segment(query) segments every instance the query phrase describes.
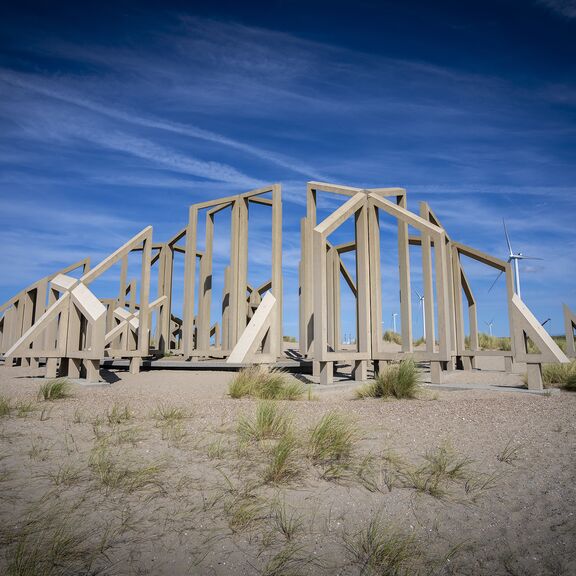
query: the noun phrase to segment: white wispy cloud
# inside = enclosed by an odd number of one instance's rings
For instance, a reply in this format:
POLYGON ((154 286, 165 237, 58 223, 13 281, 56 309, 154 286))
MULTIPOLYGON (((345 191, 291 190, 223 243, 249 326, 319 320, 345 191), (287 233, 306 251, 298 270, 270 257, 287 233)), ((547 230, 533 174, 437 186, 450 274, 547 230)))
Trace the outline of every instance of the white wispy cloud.
POLYGON ((576 0, 537 0, 537 4, 538 3, 545 6, 554 12, 566 18, 571 19, 576 18, 576 0))
MULTIPOLYGON (((310 165, 271 151, 244 143, 214 132, 185 124, 160 119, 152 117, 146 117, 107 106, 91 100, 69 90, 65 91, 56 87, 53 81, 45 78, 40 81, 31 80, 24 75, 15 73, 9 70, 1 70, 0 75, 0 80, 18 87, 61 101, 128 123, 144 127, 166 131, 216 143, 247 153, 311 178, 326 179, 323 175, 310 165)), ((62 85, 61 79, 58 84, 62 85)))

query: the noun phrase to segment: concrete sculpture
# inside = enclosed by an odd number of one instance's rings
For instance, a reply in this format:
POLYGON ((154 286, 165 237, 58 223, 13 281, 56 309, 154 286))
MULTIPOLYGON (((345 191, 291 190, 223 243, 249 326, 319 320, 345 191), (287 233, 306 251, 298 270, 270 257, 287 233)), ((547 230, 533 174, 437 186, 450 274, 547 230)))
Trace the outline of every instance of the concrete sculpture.
MULTIPOLYGON (((199 365, 210 358, 224 360, 228 366, 275 363, 282 355, 282 202, 279 184, 190 206, 187 225, 165 243, 152 242, 152 227, 147 227, 90 271, 87 258, 27 287, 0 307, 0 351, 8 361, 37 366, 39 359, 45 360, 47 377, 60 375, 97 381, 102 360, 128 359, 131 372, 138 373, 143 360, 172 356, 182 367, 199 365), (259 286, 251 286, 248 277, 248 235, 251 205, 271 208, 271 277, 259 286), (226 211, 230 211, 230 257, 225 269, 220 321, 212 322, 214 249, 217 215, 226 211), (89 285, 116 264, 121 264, 117 297, 99 298, 89 285), (183 308, 179 318, 173 301, 175 257, 184 257, 183 308), (128 279, 128 256, 140 258, 138 278, 128 279), (200 217, 205 218, 204 250, 198 250, 200 217), (151 275, 157 279, 157 298, 150 301, 151 275), (69 275, 81 268, 80 278, 69 275)), ((301 224, 299 363, 303 366, 312 361, 313 371, 324 385, 332 381, 335 363, 350 363, 354 380, 367 380, 369 366, 377 373, 381 364, 408 357, 430 363, 432 383, 441 383, 443 371, 476 368, 477 357, 501 355, 509 372, 514 361, 527 363, 528 388, 542 389, 541 363, 569 361, 514 291, 511 264, 453 240, 427 203, 421 203, 418 215, 408 210, 406 190, 399 188, 364 189, 310 181, 306 197, 307 210, 301 224), (476 301, 462 262, 462 255, 495 269, 506 276, 506 296, 511 344, 510 351, 481 350, 479 346, 476 301), (381 262, 382 214, 396 222, 400 298, 401 344, 395 351, 382 345, 382 277, 381 262), (424 348, 413 346, 410 247, 420 247, 424 294, 419 298, 423 309, 424 348), (341 281, 349 287, 355 303, 357 336, 354 348, 342 343, 341 316, 341 281), (318 223, 317 202, 322 193, 344 196, 347 201, 318 223), (354 240, 334 245, 328 238, 350 218, 354 223, 354 240), (348 256, 355 255, 356 269, 351 272, 344 262, 348 256), (468 338, 465 329, 465 312, 468 318, 468 338)), ((576 317, 564 306, 568 354, 575 357, 574 332, 576 317)))

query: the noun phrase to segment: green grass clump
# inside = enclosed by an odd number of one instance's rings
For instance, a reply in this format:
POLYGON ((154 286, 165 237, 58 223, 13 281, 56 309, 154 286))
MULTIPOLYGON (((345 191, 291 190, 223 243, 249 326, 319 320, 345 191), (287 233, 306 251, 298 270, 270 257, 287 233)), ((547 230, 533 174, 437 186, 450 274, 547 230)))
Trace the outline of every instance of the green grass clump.
POLYGON ((297 465, 296 455, 298 446, 297 439, 289 432, 282 436, 278 442, 271 450, 271 459, 269 464, 264 473, 264 481, 268 483, 274 483, 276 484, 287 481, 298 475, 299 469, 297 465))
POLYGON ((240 371, 231 382, 229 386, 229 395, 235 399, 249 396, 261 399, 296 400, 302 398, 304 391, 303 385, 298 381, 288 382, 284 373, 278 371, 270 372, 263 371, 259 366, 252 366, 240 371))
POLYGON ((274 402, 268 401, 262 401, 258 403, 255 416, 251 418, 244 417, 240 419, 238 426, 238 432, 241 438, 246 441, 257 441, 269 438, 278 438, 287 434, 292 426, 292 419, 286 412, 278 408, 274 402))
POLYGON ((70 396, 71 384, 66 378, 61 378, 48 381, 41 386, 38 392, 38 399, 42 399, 46 401, 52 401, 65 398, 70 396))
POLYGON ((569 364, 546 364, 542 365, 542 374, 543 384, 546 386, 558 386, 567 390, 576 391, 576 360, 572 360, 569 364))
POLYGON ((396 576, 410 573, 410 566, 419 555, 413 536, 405 533, 391 526, 383 520, 381 516, 375 515, 369 521, 367 526, 358 532, 355 536, 347 538, 345 542, 347 551, 355 563, 362 567, 361 574, 396 576))
POLYGON ((358 430, 354 424, 346 417, 335 411, 326 414, 310 432, 308 443, 309 454, 313 462, 317 464, 329 464, 348 459, 352 454, 356 442, 359 438, 358 430))
POLYGON ((357 398, 386 398, 390 397, 403 398, 414 398, 420 388, 420 375, 415 363, 412 359, 406 359, 397 364, 389 366, 380 372, 374 381, 363 386, 356 391, 357 398))
POLYGON ((11 398, 4 396, 0 396, 0 417, 9 416, 11 412, 12 408, 11 398))

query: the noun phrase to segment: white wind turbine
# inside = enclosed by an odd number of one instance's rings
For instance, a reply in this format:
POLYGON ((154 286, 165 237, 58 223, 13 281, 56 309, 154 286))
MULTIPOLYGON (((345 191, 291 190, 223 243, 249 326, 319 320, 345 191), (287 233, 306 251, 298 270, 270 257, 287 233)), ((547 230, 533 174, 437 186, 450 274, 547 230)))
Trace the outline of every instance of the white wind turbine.
POLYGON ((423 331, 423 337, 425 340, 426 336, 426 326, 425 315, 424 300, 424 296, 420 294, 416 289, 415 291, 418 297, 420 303, 422 315, 423 331))
MULTIPOLYGON (((508 263, 512 262, 514 268, 515 282, 515 291, 519 298, 521 298, 520 273, 519 272, 519 260, 527 259, 538 260, 543 260, 542 258, 532 257, 523 255, 521 252, 515 253, 512 248, 506 225, 503 218, 503 223, 505 235, 509 252, 508 263)), ((501 270, 500 272, 488 290, 490 292, 500 277, 504 273, 501 270)))
POLYGON ((492 329, 494 321, 494 318, 490 320, 490 322, 485 321, 485 324, 488 326, 489 330, 489 335, 492 336, 493 334, 492 329))

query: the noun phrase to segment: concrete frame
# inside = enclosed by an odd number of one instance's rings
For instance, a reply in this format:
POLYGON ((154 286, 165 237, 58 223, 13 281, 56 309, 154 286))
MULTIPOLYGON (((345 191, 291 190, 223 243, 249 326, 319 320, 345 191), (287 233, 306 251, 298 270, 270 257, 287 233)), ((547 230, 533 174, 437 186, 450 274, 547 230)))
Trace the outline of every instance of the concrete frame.
MULTIPOLYGON (((364 189, 310 181, 307 187, 307 214, 301 221, 300 304, 300 354, 313 362, 313 371, 324 385, 332 381, 335 362, 350 362, 355 380, 367 380, 368 363, 373 361, 375 373, 382 363, 410 357, 430 363, 432 383, 441 383, 443 370, 475 368, 478 355, 502 355, 510 372, 514 360, 528 364, 528 388, 542 389, 541 363, 569 360, 515 293, 511 264, 451 239, 427 202, 420 203, 419 215, 407 210, 406 191, 401 188, 364 189), (511 351, 479 350, 476 301, 462 263, 462 255, 505 273, 511 345, 511 351), (382 332, 382 278, 380 256, 380 213, 391 215, 397 221, 402 343, 399 351, 383 351, 382 332), (425 350, 413 349, 410 262, 410 246, 421 247, 424 290, 425 350), (341 346, 341 279, 348 284, 356 301, 357 335, 355 351, 341 346), (317 222, 317 195, 322 192, 342 195, 348 199, 322 222, 317 222), (355 240, 333 246, 327 237, 353 216, 355 240), (356 258, 355 279, 348 270, 341 255, 354 251, 356 258), (464 301, 467 309, 471 343, 466 344, 464 301), (527 347, 530 339, 539 350, 536 354, 527 347), (410 226, 419 234, 408 235, 410 226)), ((228 358, 228 364, 271 364, 282 354, 282 203, 279 183, 240 194, 191 205, 188 224, 165 243, 152 244, 152 227, 147 227, 90 271, 88 258, 30 285, 0 307, 0 355, 28 366, 38 366, 38 358, 46 358, 47 377, 62 375, 98 381, 101 358, 130 358, 130 371, 138 373, 143 356, 176 352, 186 358, 228 358), (272 208, 271 278, 255 288, 248 283, 248 244, 249 208, 254 203, 272 208), (225 270, 222 300, 222 325, 211 323, 213 248, 217 213, 231 209, 230 261, 225 270), (88 285, 117 262, 121 262, 119 296, 99 300, 88 285), (179 253, 185 256, 183 319, 172 315, 174 257, 179 253), (127 280, 129 253, 142 252, 140 278, 127 280), (197 251, 198 217, 205 214, 205 251, 197 251), (150 276, 157 265, 158 297, 150 303, 150 276), (67 274, 81 266, 83 276, 78 280, 67 274), (199 266, 199 290, 196 296, 196 274, 199 266), (151 331, 154 313, 157 317, 153 337, 151 331)), ((574 335, 576 316, 564 305, 568 356, 576 357, 574 335)))
POLYGON ((189 212, 189 221, 186 231, 186 250, 184 291, 185 295, 182 325, 182 351, 185 358, 227 357, 238 342, 264 292, 270 290, 277 303, 269 334, 264 343, 264 353, 276 359, 282 352, 282 210, 281 187, 278 183, 237 195, 191 205, 189 212), (248 240, 249 210, 251 203, 272 207, 272 263, 271 278, 256 290, 248 285, 248 240), (216 214, 228 207, 231 211, 230 265, 225 269, 225 282, 222 300, 222 327, 211 324, 210 315, 212 292, 213 246, 216 214), (206 210, 205 250, 200 262, 197 313, 195 313, 196 295, 196 266, 198 218, 202 210, 206 210), (211 334, 215 336, 215 345, 210 344, 211 334), (272 199, 260 197, 271 192, 272 199))
MULTIPOLYGON (((50 305, 54 303, 55 297, 49 289, 49 284, 57 275, 70 273, 80 268, 84 275, 90 268, 90 258, 85 258, 77 262, 41 279, 30 285, 0 306, 0 354, 5 354, 42 315, 50 305)), ((37 367, 39 357, 36 352, 47 346, 48 335, 39 338, 31 342, 30 346, 34 353, 30 352, 29 356, 27 352, 17 357, 13 357, 13 361, 26 366, 37 367)))
POLYGON ((510 264, 473 248, 452 241, 427 203, 421 203, 419 216, 406 209, 406 190, 397 188, 364 189, 310 181, 307 191, 307 215, 301 220, 300 305, 300 353, 314 362, 313 372, 324 385, 332 382, 334 362, 352 362, 354 379, 366 380, 368 361, 373 361, 377 373, 381 361, 388 362, 409 356, 418 361, 430 362, 432 383, 441 383, 443 370, 474 369, 476 355, 500 355, 504 357, 506 370, 511 371, 513 358, 528 364, 528 385, 530 389, 542 389, 541 362, 567 362, 566 357, 521 301, 514 296, 512 269, 510 264), (511 351, 483 351, 479 349, 476 301, 460 259, 461 254, 497 269, 506 274, 511 351), (380 210, 394 217, 398 220, 398 255, 401 307, 401 351, 391 352, 382 350, 382 289, 380 263, 380 210), (349 282, 356 299, 357 327, 357 349, 351 352, 340 349, 340 275, 345 269, 339 255, 344 251, 356 250, 356 284, 349 282), (424 311, 426 322, 426 350, 414 350, 412 339, 412 316, 410 292, 410 244, 422 247, 422 267, 424 287, 424 311), (317 192, 337 193, 350 198, 322 222, 317 223, 317 192), (352 215, 355 219, 356 241, 341 246, 333 247, 326 238, 352 215), (467 303, 470 331, 470 346, 466 349, 463 296, 467 303), (527 354, 526 338, 531 338, 541 350, 540 354, 527 354), (420 234, 408 236, 408 226, 415 228, 420 234))
MULTIPOLYGON (((45 335, 46 349, 34 351, 40 357, 46 358, 46 376, 52 378, 58 375, 79 378, 85 376, 88 381, 99 381, 100 360, 104 357, 131 357, 130 370, 136 374, 139 370, 142 357, 149 354, 149 299, 152 238, 152 227, 147 227, 91 270, 86 270, 79 280, 61 273, 52 278, 50 285, 51 304, 45 311, 6 352, 6 358, 17 357, 27 350, 34 341, 45 335), (139 248, 142 252, 138 322, 133 322, 133 349, 129 345, 130 333, 126 331, 123 349, 106 348, 107 344, 115 343, 122 330, 111 333, 106 330, 107 308, 91 291, 87 286, 117 262, 122 261, 120 299, 127 294, 126 283, 127 257, 130 252, 139 248), (57 372, 58 360, 60 364, 57 372)), ((114 311, 122 318, 122 311, 133 320, 134 312, 128 312, 121 306, 114 311)), ((130 288, 130 293, 135 294, 133 283, 130 288)))

